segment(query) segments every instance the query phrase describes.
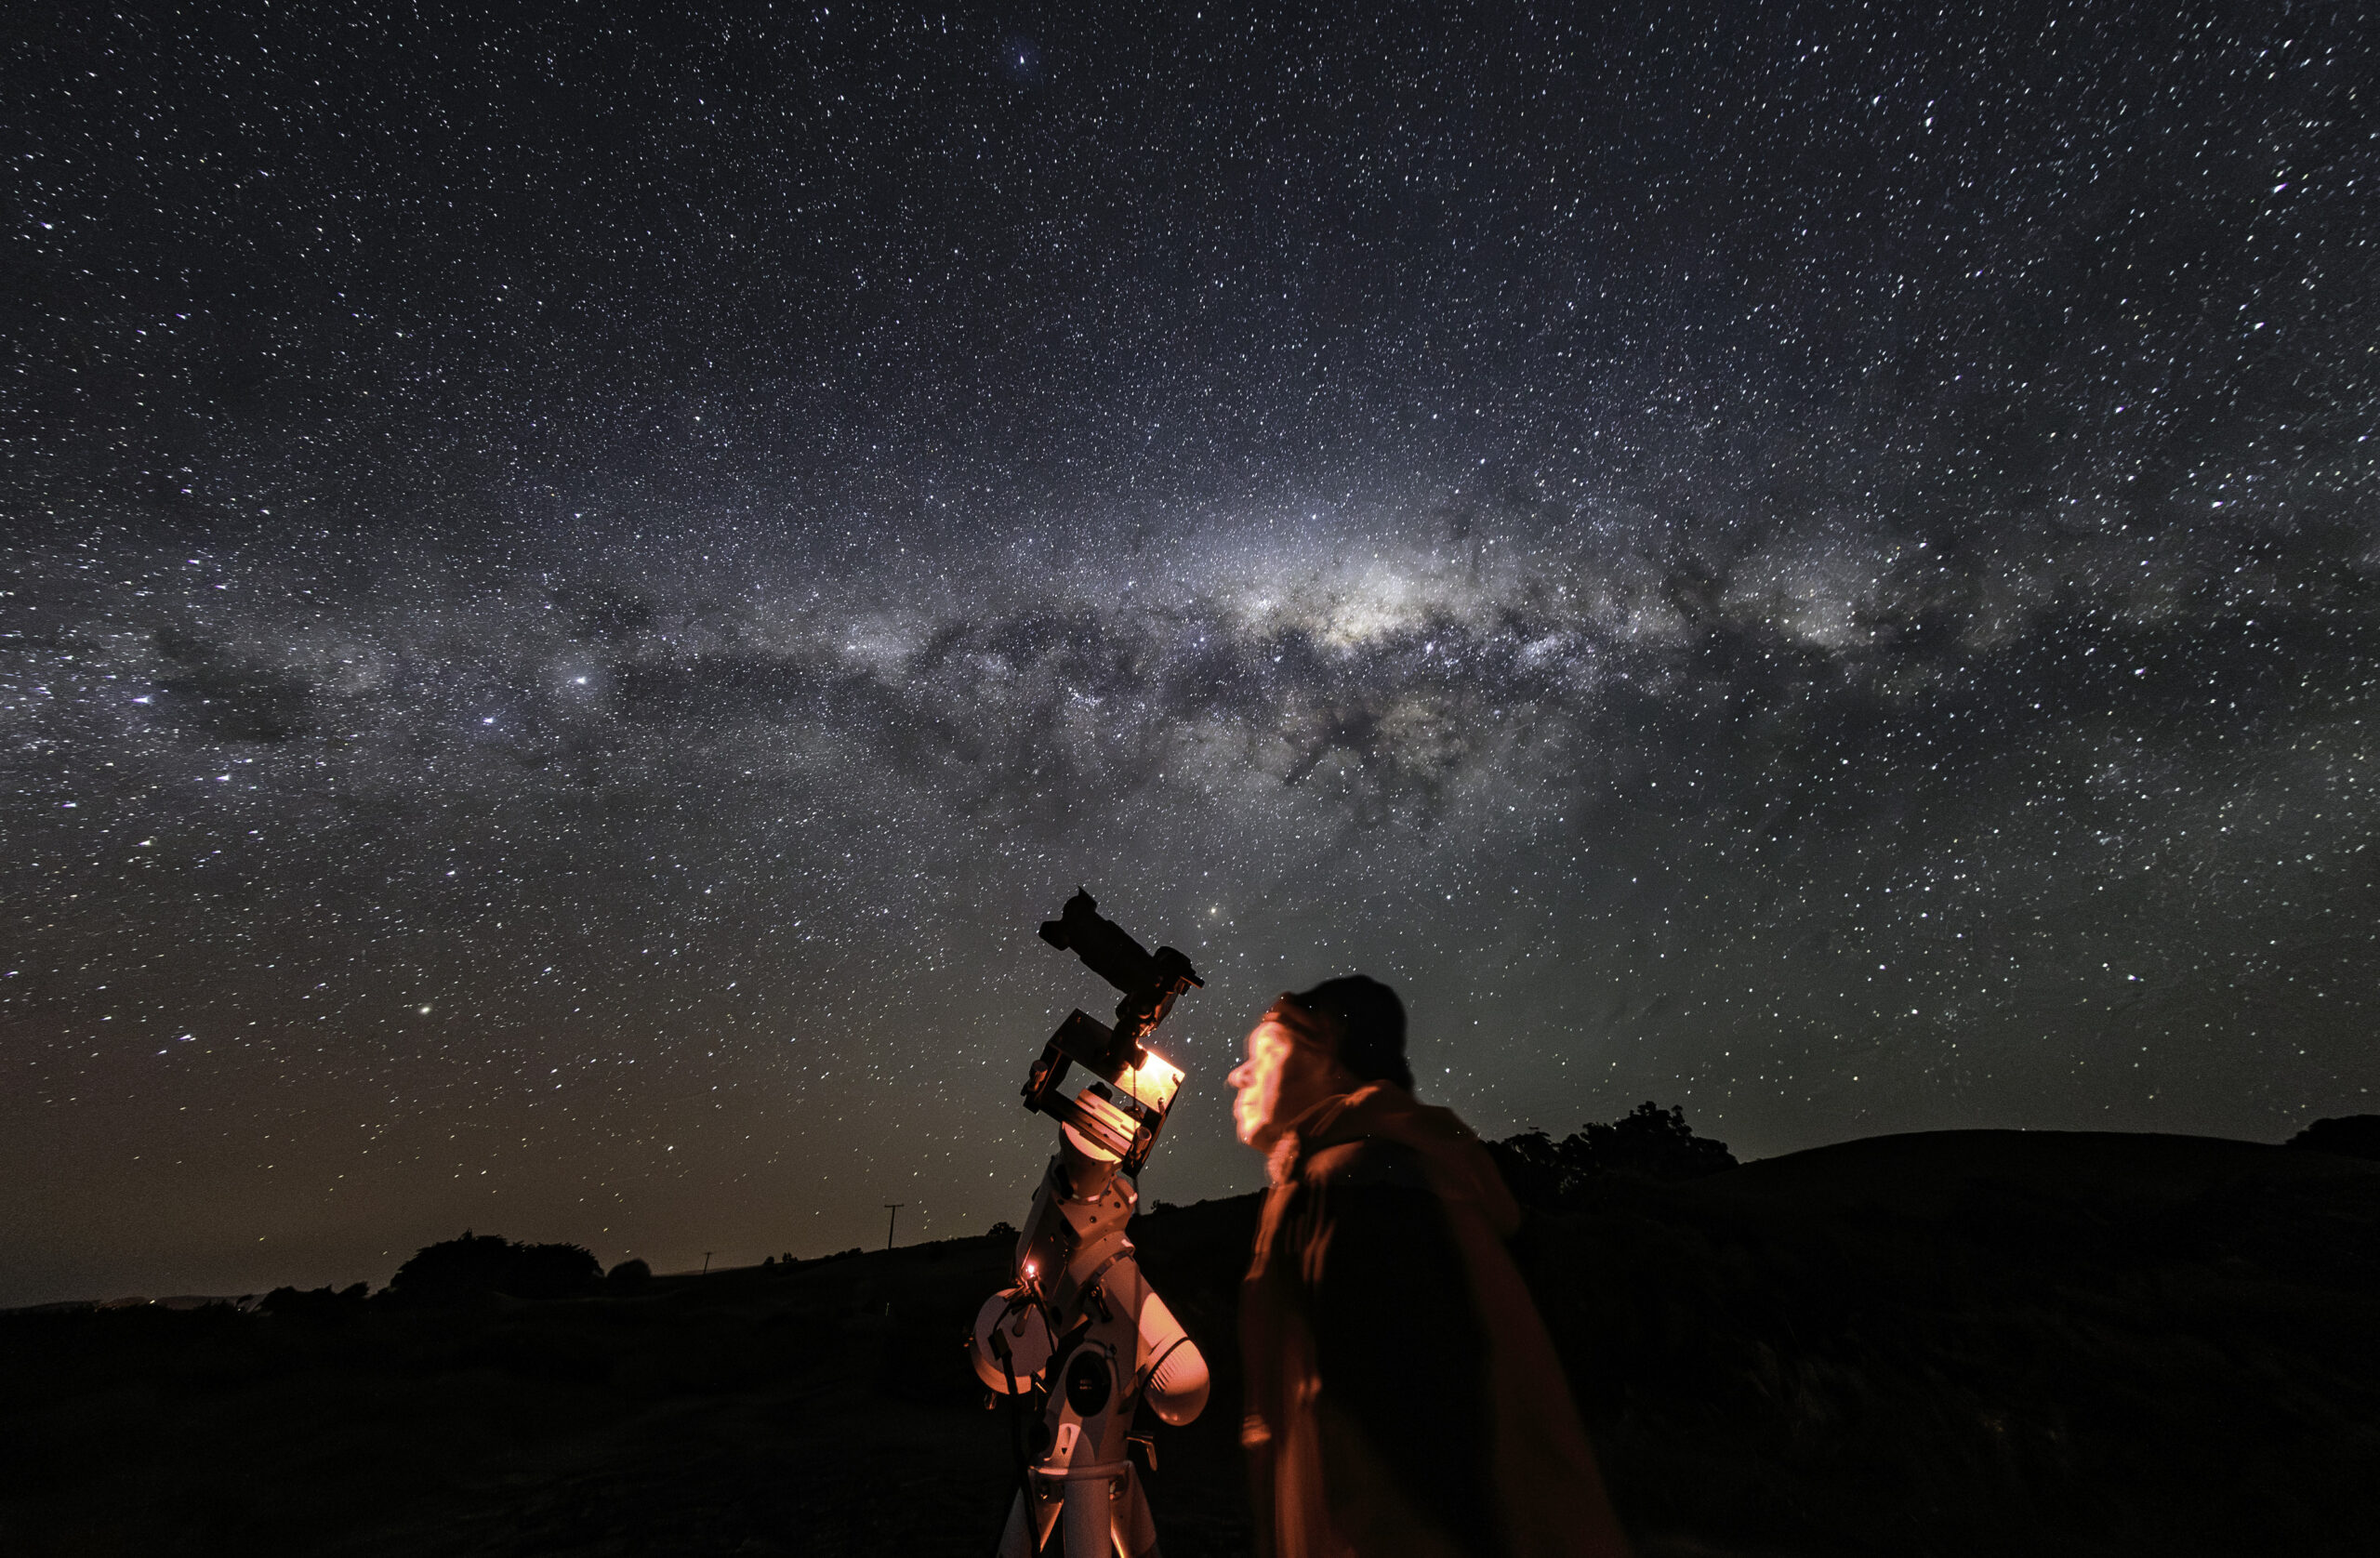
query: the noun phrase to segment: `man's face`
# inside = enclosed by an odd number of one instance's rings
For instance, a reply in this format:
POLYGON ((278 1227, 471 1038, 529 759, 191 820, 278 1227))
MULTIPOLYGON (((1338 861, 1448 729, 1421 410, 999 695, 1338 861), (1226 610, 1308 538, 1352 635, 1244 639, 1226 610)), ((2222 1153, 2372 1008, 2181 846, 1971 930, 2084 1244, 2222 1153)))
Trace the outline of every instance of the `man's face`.
POLYGON ((1283 1072, 1296 1046, 1289 1033, 1268 1016, 1246 1036, 1247 1058, 1227 1076, 1227 1084, 1236 1089, 1233 1111, 1238 1140, 1261 1151, 1268 1151, 1279 1133, 1283 1072))
POLYGON ((1268 1015, 1247 1036, 1248 1058, 1229 1074, 1226 1081, 1237 1090, 1233 1109, 1238 1139, 1260 1152, 1269 1154, 1289 1125, 1323 1100, 1356 1088, 1360 1084, 1334 1057, 1313 1044, 1300 1042, 1290 1031, 1268 1015))

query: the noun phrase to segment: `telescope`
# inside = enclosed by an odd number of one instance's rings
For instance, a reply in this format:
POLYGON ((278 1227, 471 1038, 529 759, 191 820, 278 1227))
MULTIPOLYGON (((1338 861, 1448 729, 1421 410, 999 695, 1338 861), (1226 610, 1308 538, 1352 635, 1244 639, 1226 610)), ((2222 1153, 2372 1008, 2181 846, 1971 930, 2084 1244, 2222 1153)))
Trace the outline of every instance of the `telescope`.
POLYGON ((1183 1073, 1145 1043, 1183 994, 1203 984, 1184 955, 1169 945, 1148 953, 1079 890, 1038 932, 1050 945, 1072 952, 1121 994, 1112 1027, 1075 1009, 1043 1047, 1022 1089, 1025 1106, 1059 1123, 1059 1148, 1048 1162, 1012 1255, 1012 1285, 991 1296, 979 1312, 972 1338, 975 1374, 991 1391, 1010 1397, 1018 1486, 998 1551, 1001 1558, 1032 1558, 1058 1529, 1066 1558, 1156 1557, 1156 1532, 1130 1445, 1141 1442, 1153 1468, 1155 1447, 1130 1434, 1136 1408, 1145 1401, 1163 1423, 1184 1425, 1203 1410, 1210 1383, 1203 1355, 1140 1272, 1127 1228, 1137 1206, 1136 1182, 1183 1082, 1183 1073), (1071 1095, 1063 1087, 1078 1068, 1086 1076, 1071 1095))
POLYGON ((1031 1067, 1022 1092, 1028 1109, 1051 1116, 1118 1158, 1124 1172, 1137 1179, 1184 1076, 1181 1070, 1147 1049, 1144 1042, 1183 994, 1204 984, 1183 954, 1169 945, 1150 954, 1119 926, 1099 915, 1095 899, 1080 889, 1064 905, 1060 918, 1039 925, 1039 937, 1058 950, 1072 950, 1094 971, 1121 992, 1113 1029, 1078 1010, 1072 1011, 1031 1067), (1072 1098, 1058 1089, 1078 1064, 1093 1076, 1072 1098))

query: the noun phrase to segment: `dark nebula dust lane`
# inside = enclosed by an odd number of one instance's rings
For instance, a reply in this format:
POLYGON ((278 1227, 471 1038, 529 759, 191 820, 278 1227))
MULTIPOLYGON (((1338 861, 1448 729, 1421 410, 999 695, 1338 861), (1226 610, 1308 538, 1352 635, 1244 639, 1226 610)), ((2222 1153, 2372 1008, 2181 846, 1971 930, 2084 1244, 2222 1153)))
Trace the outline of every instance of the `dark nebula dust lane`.
POLYGON ((693 7, 652 22, 582 10, 151 9, 42 21, 7 46, 0 400, 0 1301, 357 1280, 466 1225, 678 1266, 868 1243, 890 1200, 919 1238, 1012 1220, 1048 1142, 1013 1091, 1055 1019, 1102 990, 1030 932, 1079 883, 1144 941, 1179 944, 1209 977, 1169 1027, 1192 1082, 1144 1190, 1177 1201, 1252 1187, 1262 1167, 1229 1141, 1222 1073, 1274 992, 1359 967, 1406 992, 1421 1091, 1492 1134, 1611 1117, 1655 1097, 1751 1157, 1866 1133, 1955 1126, 2144 1129, 2270 1138, 2371 1103, 2380 644, 2380 306, 2371 33, 2343 8, 2205 9, 1620 8, 1602 17, 916 12, 693 7))

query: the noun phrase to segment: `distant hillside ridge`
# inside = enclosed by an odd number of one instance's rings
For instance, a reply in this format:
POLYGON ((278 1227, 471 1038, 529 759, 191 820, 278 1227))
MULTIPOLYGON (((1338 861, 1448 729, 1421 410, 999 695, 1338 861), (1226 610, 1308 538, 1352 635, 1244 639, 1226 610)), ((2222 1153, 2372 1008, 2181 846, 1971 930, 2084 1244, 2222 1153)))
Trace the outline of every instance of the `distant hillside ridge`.
POLYGON ((1755 1161, 1693 1182, 1687 1194, 1731 1199, 1752 1198, 1878 1206, 1923 1216, 1938 1215, 1973 1186, 2006 1185, 2051 1195, 2152 1201, 2180 1201, 2239 1183, 2380 1177, 2380 1163, 2273 1144, 2184 1134, 1996 1129, 1963 1129, 1895 1134, 1858 1139, 1755 1161))

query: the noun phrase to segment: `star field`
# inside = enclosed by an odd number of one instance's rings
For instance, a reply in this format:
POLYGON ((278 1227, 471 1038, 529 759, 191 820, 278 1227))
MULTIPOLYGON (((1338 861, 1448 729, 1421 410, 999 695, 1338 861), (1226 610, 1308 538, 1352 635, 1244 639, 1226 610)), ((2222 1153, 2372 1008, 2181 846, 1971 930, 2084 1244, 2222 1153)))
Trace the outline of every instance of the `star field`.
POLYGON ((5 362, 0 377, 0 1301, 384 1278, 414 1247, 469 1226, 681 1266, 867 1243, 896 1199, 905 1236, 950 1237, 1018 1215, 1048 1141, 1013 1092, 1047 1031, 1103 987, 1030 933, 1080 883, 1144 942, 1180 944, 1209 978, 1168 1027, 1191 1080, 1143 1192, 1182 1201, 1262 1182, 1228 1131, 1222 1073, 1275 992, 1357 968, 1406 993, 1421 1089, 1490 1134, 1611 1117, 1656 1097, 1749 1157, 1882 1130, 2006 1125, 2280 1135, 2371 1104, 2380 668, 2380 335, 2372 38, 2345 9, 1625 7, 1421 13, 690 7, 644 22, 594 10, 253 7, 44 19, 7 46, 5 362))

